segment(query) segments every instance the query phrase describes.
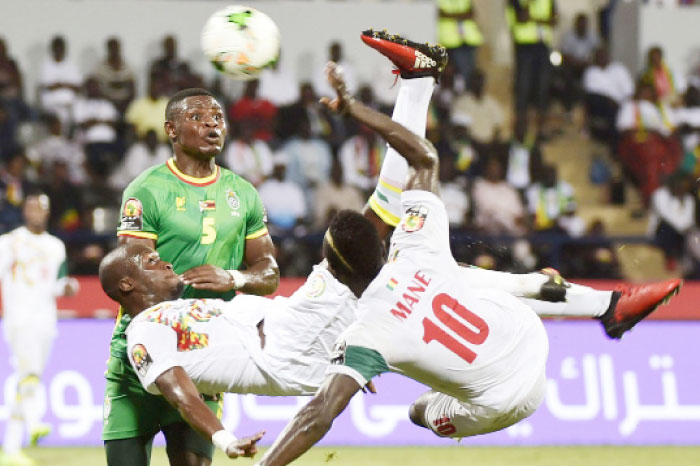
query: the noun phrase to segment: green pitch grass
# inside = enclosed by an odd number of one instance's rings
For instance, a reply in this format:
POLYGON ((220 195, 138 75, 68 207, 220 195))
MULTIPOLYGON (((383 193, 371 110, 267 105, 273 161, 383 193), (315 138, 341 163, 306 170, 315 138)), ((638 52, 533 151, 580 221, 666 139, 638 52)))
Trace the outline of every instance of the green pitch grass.
MULTIPOLYGON (((439 448, 413 447, 401 447, 381 448, 359 447, 314 448, 293 464, 300 466, 322 465, 337 466, 410 466, 471 465, 508 466, 694 466, 700 465, 700 447, 510 447, 496 448, 455 446, 439 448)), ((34 448, 27 451, 41 466, 102 466, 106 464, 103 451, 99 448, 34 448)), ((213 465, 230 465, 250 466, 254 462, 248 459, 228 460, 224 455, 217 452, 213 465)), ((154 448, 151 466, 168 466, 167 458, 163 448, 154 448)))

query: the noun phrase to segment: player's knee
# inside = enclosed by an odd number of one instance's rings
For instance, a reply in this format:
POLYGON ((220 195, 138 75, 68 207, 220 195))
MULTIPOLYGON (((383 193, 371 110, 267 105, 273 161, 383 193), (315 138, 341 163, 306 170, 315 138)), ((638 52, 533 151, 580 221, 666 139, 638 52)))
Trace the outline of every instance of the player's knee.
POLYGON ((424 402, 422 400, 418 400, 411 405, 409 409, 409 419, 416 425, 427 428, 425 421, 425 411, 426 407, 424 402))

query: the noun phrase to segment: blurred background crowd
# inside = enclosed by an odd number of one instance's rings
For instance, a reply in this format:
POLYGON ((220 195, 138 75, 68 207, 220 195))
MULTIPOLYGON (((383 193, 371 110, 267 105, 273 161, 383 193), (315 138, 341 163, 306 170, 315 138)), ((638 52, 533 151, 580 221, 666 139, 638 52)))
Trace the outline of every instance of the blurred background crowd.
MULTIPOLYGON (((440 152, 442 193, 451 219, 453 252, 459 260, 490 268, 522 272, 552 265, 568 276, 583 278, 618 278, 656 261, 659 274, 697 276, 700 257, 699 204, 697 178, 700 166, 700 66, 688 73, 667 66, 662 47, 650 47, 641 69, 630 69, 610 58, 610 16, 616 2, 604 3, 595 17, 581 13, 570 23, 559 22, 556 0, 509 1, 505 10, 515 53, 510 77, 487 63, 474 5, 469 1, 436 0, 438 41, 449 49, 450 62, 434 92, 426 134, 440 152)), ((9 42, 0 38, 0 234, 21 224, 21 202, 30 185, 40 186, 52 198, 50 230, 67 242, 71 274, 94 274, 103 255, 114 244, 122 189, 142 171, 172 156, 163 128, 165 106, 170 96, 182 88, 204 87, 215 93, 226 109, 230 137, 217 161, 255 184, 264 201, 283 276, 305 275, 314 261, 327 223, 340 208, 360 209, 375 186, 386 144, 368 129, 326 112, 317 99, 331 93, 319 64, 313 79, 301 82, 283 65, 263 72, 258 80, 241 83, 218 77, 208 82, 179 55, 175 36, 163 37, 159 56, 148 65, 146 76, 137 76, 117 37, 107 39, 99 67, 81 70, 71 59, 71 35, 47 37, 37 88, 27 88, 9 42)), ((360 82, 339 41, 328 44, 327 58, 341 64, 351 91, 365 104, 390 114, 396 90, 391 73, 375 83, 360 82)))

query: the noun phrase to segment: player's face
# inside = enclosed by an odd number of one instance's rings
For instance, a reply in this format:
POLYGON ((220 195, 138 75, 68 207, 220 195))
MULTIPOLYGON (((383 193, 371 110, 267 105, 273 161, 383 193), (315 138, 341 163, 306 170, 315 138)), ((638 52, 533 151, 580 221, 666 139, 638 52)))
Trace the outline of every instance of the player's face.
POLYGON ((168 262, 163 261, 155 250, 149 248, 141 253, 139 257, 140 261, 140 267, 143 273, 143 283, 147 288, 149 293, 161 298, 162 301, 178 298, 182 293, 184 286, 180 276, 174 273, 172 265, 168 262))
POLYGON ((49 207, 49 200, 47 196, 43 194, 39 196, 31 196, 26 199, 23 210, 25 221, 28 227, 34 230, 35 229, 43 230, 46 228, 50 212, 49 207))
POLYGON ((178 114, 175 123, 177 142, 188 155, 209 158, 216 156, 222 151, 227 131, 223 110, 218 102, 210 96, 193 96, 185 98, 182 110, 178 114))

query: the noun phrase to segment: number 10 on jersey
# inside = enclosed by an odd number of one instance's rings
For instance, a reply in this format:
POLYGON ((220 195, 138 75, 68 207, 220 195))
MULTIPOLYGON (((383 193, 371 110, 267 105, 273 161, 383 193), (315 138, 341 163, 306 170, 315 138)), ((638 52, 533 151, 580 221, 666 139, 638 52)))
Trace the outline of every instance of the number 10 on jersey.
POLYGON ((472 345, 481 345, 489 335, 489 327, 483 319, 467 309, 454 298, 442 292, 434 298, 432 304, 433 313, 441 325, 426 317, 422 321, 424 329, 423 341, 428 344, 432 341, 436 341, 471 365, 478 355, 466 346, 466 342, 472 345), (476 331, 468 327, 444 310, 449 309, 474 327, 476 331), (459 341, 443 329, 442 324, 460 337, 464 341, 459 341))

